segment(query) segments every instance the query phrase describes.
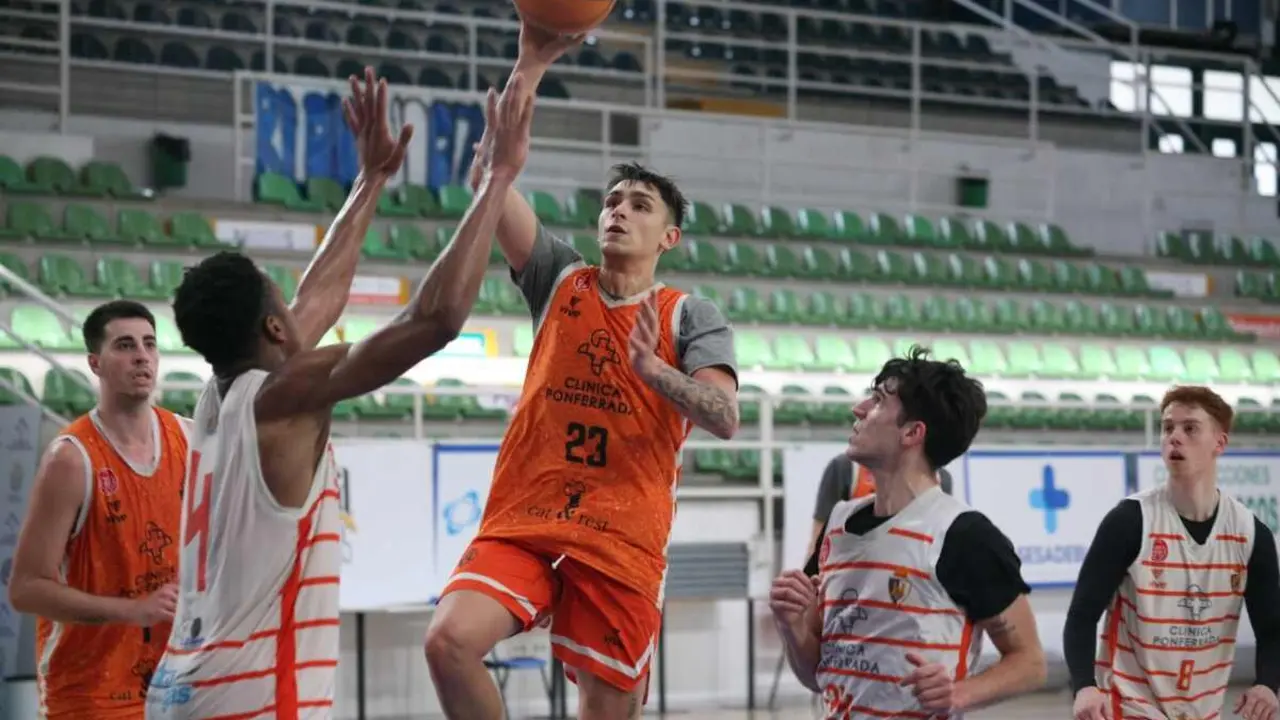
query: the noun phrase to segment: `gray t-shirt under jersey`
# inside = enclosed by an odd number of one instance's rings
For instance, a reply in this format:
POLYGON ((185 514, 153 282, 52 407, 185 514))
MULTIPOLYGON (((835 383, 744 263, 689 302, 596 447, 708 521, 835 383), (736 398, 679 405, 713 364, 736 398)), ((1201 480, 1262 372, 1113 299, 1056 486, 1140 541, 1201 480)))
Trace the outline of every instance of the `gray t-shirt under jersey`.
MULTIPOLYGON (((732 330, 723 315, 715 305, 705 299, 689 295, 683 304, 678 334, 676 340, 681 370, 688 375, 707 367, 720 367, 738 379, 732 330)), ((520 272, 511 271, 511 277, 526 299, 537 330, 562 272, 575 264, 583 264, 583 258, 573 247, 557 238, 540 225, 529 259, 520 272)))

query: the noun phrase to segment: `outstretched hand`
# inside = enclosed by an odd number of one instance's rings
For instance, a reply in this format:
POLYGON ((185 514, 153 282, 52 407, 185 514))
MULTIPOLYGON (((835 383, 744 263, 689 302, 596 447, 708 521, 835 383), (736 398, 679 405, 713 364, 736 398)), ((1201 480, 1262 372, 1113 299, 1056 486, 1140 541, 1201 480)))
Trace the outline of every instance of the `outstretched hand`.
POLYGON ((485 115, 485 128, 476 153, 475 163, 483 168, 483 173, 489 177, 498 176, 513 180, 523 168, 528 156, 534 101, 533 93, 526 89, 527 79, 518 71, 512 75, 500 96, 490 87, 486 98, 485 115))
POLYGON ((636 315, 636 322, 628 343, 628 355, 634 370, 642 379, 651 375, 666 362, 656 354, 660 332, 657 292, 650 292, 640 304, 640 308, 636 315))
POLYGON ((535 26, 522 19, 519 37, 519 50, 518 63, 530 68, 545 70, 569 50, 581 44, 586 37, 586 33, 562 35, 535 26))
POLYGON ((376 79, 372 67, 365 67, 363 81, 354 75, 349 77, 352 96, 343 100, 343 111, 346 122, 355 137, 363 173, 385 178, 396 173, 402 164, 414 131, 412 124, 404 124, 397 139, 392 137, 387 119, 387 85, 385 79, 376 79))

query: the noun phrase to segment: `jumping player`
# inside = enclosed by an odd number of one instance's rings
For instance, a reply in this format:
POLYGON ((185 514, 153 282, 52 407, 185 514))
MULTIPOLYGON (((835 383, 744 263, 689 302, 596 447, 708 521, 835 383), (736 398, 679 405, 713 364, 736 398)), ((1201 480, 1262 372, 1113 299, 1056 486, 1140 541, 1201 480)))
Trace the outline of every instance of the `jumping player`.
POLYGON ((1103 520, 1082 565, 1064 627, 1064 648, 1075 697, 1074 720, 1216 718, 1221 712, 1234 659, 1241 606, 1246 606, 1257 639, 1256 682, 1236 703, 1235 713, 1248 720, 1276 720, 1278 707, 1276 690, 1280 683, 1280 572, 1273 533, 1241 503, 1218 490, 1216 460, 1226 449, 1234 415, 1230 406, 1208 387, 1182 386, 1169 390, 1161 401, 1161 451, 1169 482, 1121 501, 1103 520), (1097 646, 1098 622, 1106 610, 1102 647, 1097 646))
MULTIPOLYGON (((146 715, 153 720, 217 720, 264 717, 321 719, 332 717, 339 649, 339 576, 341 561, 338 474, 328 436, 334 404, 373 391, 405 373, 457 336, 477 296, 506 193, 527 156, 531 103, 506 96, 498 103, 491 92, 486 110, 493 132, 486 154, 484 183, 456 234, 398 317, 360 343, 314 347, 345 308, 363 240, 385 183, 400 167, 413 129, 406 125, 397 140, 387 131, 387 86, 366 69, 364 85, 351 78, 353 97, 344 105, 356 141, 362 167, 351 194, 301 282, 294 308, 287 307, 279 290, 246 256, 219 253, 187 272, 174 300, 176 320, 185 342, 211 363, 215 374, 199 401, 195 412, 190 475, 183 514, 181 598, 167 652, 152 681, 146 715)), ((507 91, 519 97, 522 81, 516 76, 507 91)))
POLYGON ((822 694, 828 718, 955 716, 1041 686, 1047 671, 1018 557, 1011 543, 985 516, 942 492, 936 472, 968 449, 987 410, 984 390, 954 361, 938 362, 916 347, 904 358, 889 360, 876 378, 870 396, 852 408, 856 419, 848 457, 875 473, 876 494, 834 506, 820 545, 803 571, 787 571, 773 583, 770 600, 793 672, 807 688, 822 694), (1001 660, 982 673, 973 674, 985 632, 1000 652, 1001 660))
POLYGON ((19 611, 37 615, 36 646, 38 688, 41 718, 136 720, 143 717, 145 693, 168 636, 177 597, 177 540, 181 513, 180 494, 188 448, 183 419, 150 404, 159 364, 153 315, 144 305, 121 299, 95 308, 82 327, 90 369, 99 379, 98 406, 66 427, 45 451, 18 542, 9 584, 10 603, 19 611))
MULTIPOLYGON (((427 661, 446 717, 469 720, 496 720, 504 716, 499 694, 481 661, 496 643, 550 616, 553 651, 580 687, 580 718, 616 720, 639 717, 661 617, 667 546, 673 521, 683 445, 693 423, 724 439, 737 431, 736 375, 731 332, 715 306, 654 282, 659 256, 677 245, 686 203, 671 180, 635 165, 615 167, 598 225, 603 266, 586 266, 577 252, 539 226, 533 212, 517 192, 509 193, 497 239, 530 309, 537 330, 523 390, 498 455, 493 483, 478 534, 448 581, 426 640, 427 661)), ((553 39, 524 26, 516 70, 537 79, 573 39, 553 39)))

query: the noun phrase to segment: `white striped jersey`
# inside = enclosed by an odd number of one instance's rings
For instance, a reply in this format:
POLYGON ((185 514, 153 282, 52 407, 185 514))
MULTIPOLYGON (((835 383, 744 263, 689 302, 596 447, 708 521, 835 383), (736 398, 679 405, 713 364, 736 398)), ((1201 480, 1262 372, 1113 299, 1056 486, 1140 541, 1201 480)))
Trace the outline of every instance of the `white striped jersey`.
POLYGON ((935 570, 947 532, 956 518, 971 509, 936 487, 918 496, 901 512, 863 535, 845 532, 846 520, 861 508, 874 502, 874 495, 835 505, 819 553, 823 600, 823 624, 817 680, 822 693, 826 720, 860 720, 867 717, 942 718, 922 711, 911 690, 898 684, 914 668, 904 657, 909 650, 952 669, 955 680, 966 678, 981 654, 981 636, 936 577, 935 570))
POLYGON ((212 380, 196 405, 182 519, 181 596, 166 654, 154 674, 147 700, 147 720, 235 720, 257 718, 321 719, 331 717, 339 652, 339 578, 341 559, 338 472, 331 445, 317 469, 307 501, 301 508, 283 508, 267 488, 260 466, 254 401, 268 373, 252 369, 236 379, 221 400, 212 380))
POLYGON ((1107 611, 1096 664, 1097 687, 1110 695, 1113 718, 1135 719, 1191 718, 1209 720, 1220 715, 1235 652, 1235 641, 1255 531, 1255 517, 1242 503, 1220 492, 1217 515, 1212 529, 1203 546, 1191 538, 1170 499, 1166 485, 1134 495, 1140 506, 1143 520, 1141 548, 1107 611))

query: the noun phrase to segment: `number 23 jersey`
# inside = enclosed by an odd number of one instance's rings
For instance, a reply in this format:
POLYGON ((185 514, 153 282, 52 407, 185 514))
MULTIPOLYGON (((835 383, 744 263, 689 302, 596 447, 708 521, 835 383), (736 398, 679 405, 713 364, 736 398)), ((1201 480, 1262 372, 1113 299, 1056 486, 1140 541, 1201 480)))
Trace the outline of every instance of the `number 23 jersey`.
MULTIPOLYGON (((632 369, 627 347, 645 295, 618 301, 607 301, 598 288, 598 267, 567 266, 547 298, 530 356, 524 386, 497 458, 494 477, 478 536, 516 541, 554 559, 564 554, 658 599, 666 567, 665 557, 674 515, 682 446, 692 427, 675 406, 647 385, 632 369)), ((688 298, 678 290, 657 288, 660 334, 656 353, 665 363, 681 368, 676 343, 682 307, 688 298)))

